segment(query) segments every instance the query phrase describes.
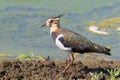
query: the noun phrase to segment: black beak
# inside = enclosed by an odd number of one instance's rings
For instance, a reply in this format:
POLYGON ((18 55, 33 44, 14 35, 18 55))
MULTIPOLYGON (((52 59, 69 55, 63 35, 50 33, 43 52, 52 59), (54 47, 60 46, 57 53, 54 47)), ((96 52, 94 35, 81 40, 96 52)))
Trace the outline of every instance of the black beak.
POLYGON ((41 24, 41 27, 45 27, 46 25, 47 24, 43 24, 42 26, 41 24))

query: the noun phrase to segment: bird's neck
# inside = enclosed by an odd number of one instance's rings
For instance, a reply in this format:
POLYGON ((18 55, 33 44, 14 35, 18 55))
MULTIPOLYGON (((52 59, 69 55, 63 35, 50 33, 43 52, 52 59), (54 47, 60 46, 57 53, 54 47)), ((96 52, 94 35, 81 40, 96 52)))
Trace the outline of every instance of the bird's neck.
POLYGON ((57 30, 61 27, 58 25, 52 25, 54 26, 50 27, 50 35, 52 32, 56 32, 56 30, 57 30))

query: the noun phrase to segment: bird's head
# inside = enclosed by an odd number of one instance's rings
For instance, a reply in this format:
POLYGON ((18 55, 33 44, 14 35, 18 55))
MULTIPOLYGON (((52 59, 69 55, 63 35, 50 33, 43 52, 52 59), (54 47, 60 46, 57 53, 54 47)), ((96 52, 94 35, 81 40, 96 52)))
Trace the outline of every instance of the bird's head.
POLYGON ((46 26, 51 28, 54 27, 59 27, 59 20, 61 16, 64 16, 62 15, 58 15, 58 16, 50 18, 45 22, 46 23, 41 26, 42 27, 46 26))

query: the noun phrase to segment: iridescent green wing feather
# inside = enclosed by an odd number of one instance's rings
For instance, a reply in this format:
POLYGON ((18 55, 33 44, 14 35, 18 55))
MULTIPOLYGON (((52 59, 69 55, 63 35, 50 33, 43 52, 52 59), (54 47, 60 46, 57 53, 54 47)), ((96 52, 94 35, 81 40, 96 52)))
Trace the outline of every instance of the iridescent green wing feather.
POLYGON ((65 41, 67 41, 74 51, 79 52, 89 52, 91 47, 93 46, 92 42, 87 39, 81 35, 77 33, 67 30, 64 30, 65 41))

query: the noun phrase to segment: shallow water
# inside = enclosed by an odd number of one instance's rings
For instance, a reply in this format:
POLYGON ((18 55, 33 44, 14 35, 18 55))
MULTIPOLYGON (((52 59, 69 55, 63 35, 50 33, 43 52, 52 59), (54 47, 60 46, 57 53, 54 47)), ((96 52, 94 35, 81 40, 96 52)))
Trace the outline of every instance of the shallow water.
POLYGON ((112 1, 105 0, 107 1, 102 0, 99 2, 95 0, 89 1, 84 1, 80 0, 72 1, 71 4, 66 0, 61 1, 57 0, 53 2, 52 2, 48 0, 44 1, 45 0, 33 0, 35 1, 29 0, 31 1, 27 0, 26 1, 22 0, 20 1, 14 0, 8 1, 10 0, 1 0, 0 3, 0 49, 0 53, 4 53, 17 55, 23 53, 29 53, 33 52, 35 54, 39 54, 45 57, 49 55, 53 58, 63 58, 67 57, 68 54, 61 54, 63 53, 67 53, 62 51, 57 48, 56 47, 49 34, 49 28, 42 28, 40 27, 49 17, 58 15, 63 13, 67 14, 61 18, 61 26, 65 28, 70 29, 79 33, 83 35, 87 38, 91 40, 93 42, 98 43, 105 46, 111 46, 112 52, 111 50, 112 55, 112 59, 116 59, 120 60, 120 54, 119 56, 120 46, 120 32, 115 30, 113 27, 109 28, 108 29, 108 33, 109 31, 110 35, 105 35, 95 34, 89 31, 88 29, 89 27, 88 22, 90 21, 94 21, 99 22, 99 21, 113 18, 120 17, 120 1, 118 0, 110 0, 112 1))

